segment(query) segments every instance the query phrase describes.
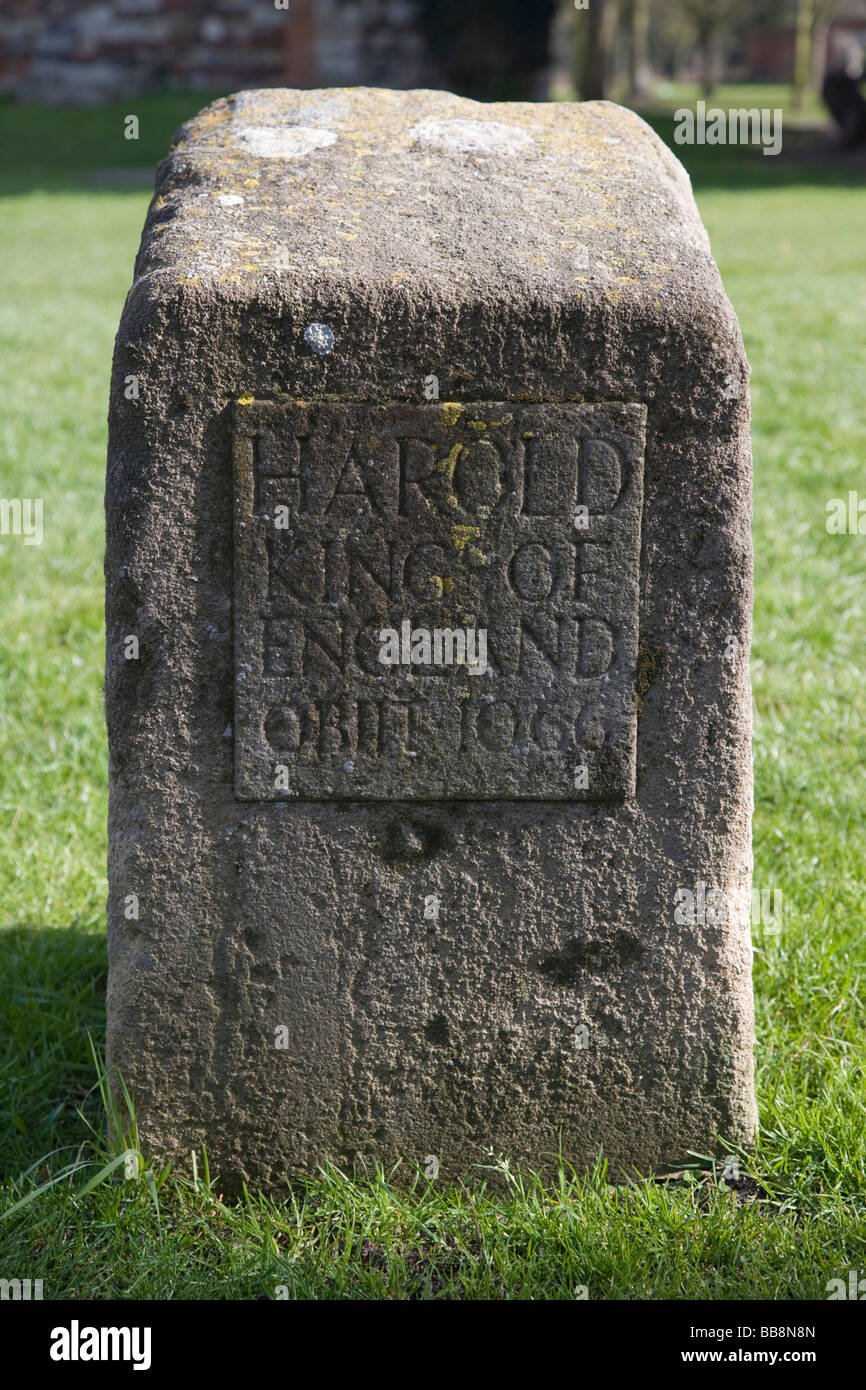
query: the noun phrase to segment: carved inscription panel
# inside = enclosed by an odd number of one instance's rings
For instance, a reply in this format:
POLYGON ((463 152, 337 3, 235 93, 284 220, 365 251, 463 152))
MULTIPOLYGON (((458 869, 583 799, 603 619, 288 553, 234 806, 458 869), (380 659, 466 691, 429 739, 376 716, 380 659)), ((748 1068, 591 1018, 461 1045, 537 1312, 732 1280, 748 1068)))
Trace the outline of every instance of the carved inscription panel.
POLYGON ((367 800, 500 799, 620 801, 634 792, 639 578, 645 407, 637 404, 368 404, 253 401, 235 406, 235 790, 247 800, 367 800))

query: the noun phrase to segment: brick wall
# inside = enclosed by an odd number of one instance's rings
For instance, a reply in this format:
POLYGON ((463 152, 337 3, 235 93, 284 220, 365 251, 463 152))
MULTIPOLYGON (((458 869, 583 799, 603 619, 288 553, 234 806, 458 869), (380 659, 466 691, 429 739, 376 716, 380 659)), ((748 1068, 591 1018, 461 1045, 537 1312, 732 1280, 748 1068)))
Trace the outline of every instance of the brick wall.
POLYGON ((288 9, 278 8, 273 0, 89 0, 4 0, 0 21, 0 89, 34 102, 91 104, 129 97, 166 86, 223 90, 269 85, 318 86, 355 84, 400 87, 445 85, 425 42, 415 0, 290 0, 288 9))

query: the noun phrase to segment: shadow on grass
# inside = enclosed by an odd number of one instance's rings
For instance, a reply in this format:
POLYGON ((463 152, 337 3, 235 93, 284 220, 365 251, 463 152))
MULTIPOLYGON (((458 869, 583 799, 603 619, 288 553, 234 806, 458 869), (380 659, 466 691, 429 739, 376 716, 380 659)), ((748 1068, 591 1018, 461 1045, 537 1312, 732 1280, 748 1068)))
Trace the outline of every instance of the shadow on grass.
POLYGON ((68 928, 20 922, 0 930, 0 1180, 16 1177, 54 1149, 67 1148, 70 1159, 89 1133, 78 1112, 81 1107, 97 1126, 102 1105, 98 1095, 91 1093, 96 1081, 88 1037, 100 1048, 104 1046, 105 1022, 106 947, 103 933, 72 923, 68 928))
POLYGON ((718 146, 676 145, 674 138, 675 124, 674 117, 643 112, 642 117, 664 141, 687 169, 696 192, 718 190, 742 191, 797 187, 848 187, 866 184, 866 159, 861 151, 849 153, 842 150, 831 133, 821 129, 785 129, 782 150, 775 156, 766 156, 759 146, 722 145, 718 146))

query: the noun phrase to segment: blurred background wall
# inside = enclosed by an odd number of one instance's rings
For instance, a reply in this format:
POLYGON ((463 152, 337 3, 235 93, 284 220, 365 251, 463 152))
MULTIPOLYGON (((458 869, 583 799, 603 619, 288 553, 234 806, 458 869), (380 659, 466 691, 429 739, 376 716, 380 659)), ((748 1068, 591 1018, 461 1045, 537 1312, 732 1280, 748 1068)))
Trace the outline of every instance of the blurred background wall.
POLYGON ((52 104, 96 104, 166 88, 223 90, 272 85, 306 86, 361 85, 444 87, 479 99, 541 99, 550 95, 606 96, 615 86, 633 98, 655 78, 700 81, 708 95, 717 81, 783 81, 818 89, 827 67, 859 69, 866 44, 866 0, 579 0, 92 0, 0 0, 0 91, 19 99, 52 104))
POLYGON ((313 86, 362 85, 450 87, 480 97, 545 95, 548 69, 548 35, 554 0, 526 4, 516 0, 485 0, 471 5, 459 0, 293 0, 283 9, 268 0, 18 0, 3 0, 0 16, 0 89, 27 100, 49 103, 95 104, 166 87, 224 89, 272 85, 313 86))

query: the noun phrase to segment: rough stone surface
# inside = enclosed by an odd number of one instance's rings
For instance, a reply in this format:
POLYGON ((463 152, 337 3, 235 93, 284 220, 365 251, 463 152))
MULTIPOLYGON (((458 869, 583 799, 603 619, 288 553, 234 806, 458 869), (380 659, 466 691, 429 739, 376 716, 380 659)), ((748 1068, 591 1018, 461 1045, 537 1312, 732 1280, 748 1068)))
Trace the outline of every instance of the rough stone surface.
POLYGON ((333 1160, 440 1161, 443 1180, 496 1153, 542 1168, 558 1150, 581 1166, 603 1149, 615 1172, 654 1168, 753 1134, 749 917, 751 779, 749 661, 751 590, 748 374, 741 339, 681 166, 637 116, 607 103, 485 106, 437 92, 251 92, 215 103, 185 127, 161 167, 118 337, 111 393, 107 512, 107 714, 110 740, 109 1059, 132 1087, 144 1143, 166 1157, 205 1144, 224 1191, 333 1160), (492 660, 487 674, 374 671, 361 629, 402 616, 487 626, 492 660), (385 732, 357 712, 375 696, 422 710, 385 732), (728 908, 682 916, 684 889, 704 904, 716 888, 728 908))

